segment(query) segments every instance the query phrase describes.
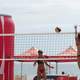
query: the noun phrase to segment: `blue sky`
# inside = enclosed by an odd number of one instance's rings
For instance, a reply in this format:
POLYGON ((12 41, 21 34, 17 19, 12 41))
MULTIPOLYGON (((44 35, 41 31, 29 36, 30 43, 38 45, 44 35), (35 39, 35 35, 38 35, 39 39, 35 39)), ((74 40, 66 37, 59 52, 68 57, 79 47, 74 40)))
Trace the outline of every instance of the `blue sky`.
MULTIPOLYGON (((58 25, 62 30, 62 32, 74 32, 74 25, 77 25, 75 24, 79 25, 80 21, 80 0, 0 0, 0 13, 3 14, 8 14, 12 15, 13 18, 15 23, 15 32, 18 33, 29 33, 44 32, 54 32, 54 28, 58 25)), ((77 73, 78 75, 80 74, 78 73, 77 73)), ((73 65, 75 65, 74 63, 73 65)))

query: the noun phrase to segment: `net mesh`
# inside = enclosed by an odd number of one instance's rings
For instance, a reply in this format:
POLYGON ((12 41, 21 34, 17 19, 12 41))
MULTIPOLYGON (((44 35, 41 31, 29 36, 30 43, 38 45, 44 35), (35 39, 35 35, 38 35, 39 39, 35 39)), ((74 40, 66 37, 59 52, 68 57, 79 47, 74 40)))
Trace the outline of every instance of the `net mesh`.
POLYGON ((33 47, 41 50, 46 54, 50 56, 52 56, 57 55, 61 53, 71 46, 72 47, 75 49, 76 49, 74 35, 74 33, 63 33, 65 34, 61 33, 57 34, 51 33, 41 33, 43 34, 39 33, 41 34, 38 33, 36 34, 16 34, 15 37, 15 56, 17 54, 21 54, 30 49, 33 47))
MULTIPOLYGON (((43 51, 45 55, 52 56, 56 56, 62 54, 64 54, 62 53, 68 49, 68 48, 73 47, 71 48, 76 49, 75 42, 74 33, 58 33, 60 34, 54 33, 35 33, 37 34, 33 33, 35 34, 15 34, 15 56, 17 55, 24 56, 28 54, 27 51, 32 49, 34 48, 39 49, 43 51)), ((37 66, 35 67, 33 67, 33 63, 25 63, 15 62, 15 78, 18 74, 19 75, 21 79, 21 75, 24 75, 25 77, 25 74, 28 80, 32 80, 37 74, 37 66), (22 68, 21 69, 21 64, 23 64, 22 68)), ((57 74, 61 74, 62 71, 64 71, 68 73, 69 73, 69 69, 68 71, 67 68, 69 65, 71 68, 71 72, 72 70, 73 68, 71 67, 75 65, 71 65, 69 64, 67 65, 68 64, 63 65, 65 64, 61 65, 63 64, 58 64, 58 65, 57 67, 56 63, 52 62, 53 63, 48 63, 53 66, 54 66, 54 69, 49 69, 51 68, 46 67, 46 73, 47 75, 50 74, 48 75, 53 74, 51 75, 55 74, 53 75, 57 74), (65 68, 62 67, 66 66, 65 67, 65 68)), ((75 74, 73 73, 77 70, 75 68, 73 72, 70 73, 75 74)))

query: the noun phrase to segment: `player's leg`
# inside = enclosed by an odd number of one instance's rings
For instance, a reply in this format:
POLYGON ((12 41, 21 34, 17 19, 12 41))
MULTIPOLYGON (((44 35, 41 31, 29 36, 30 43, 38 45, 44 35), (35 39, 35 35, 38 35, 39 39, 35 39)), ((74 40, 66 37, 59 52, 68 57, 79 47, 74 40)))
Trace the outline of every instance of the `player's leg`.
POLYGON ((46 80, 46 73, 44 73, 43 76, 43 80, 46 80))
POLYGON ((38 68, 37 75, 37 80, 41 80, 41 73, 39 69, 38 68))

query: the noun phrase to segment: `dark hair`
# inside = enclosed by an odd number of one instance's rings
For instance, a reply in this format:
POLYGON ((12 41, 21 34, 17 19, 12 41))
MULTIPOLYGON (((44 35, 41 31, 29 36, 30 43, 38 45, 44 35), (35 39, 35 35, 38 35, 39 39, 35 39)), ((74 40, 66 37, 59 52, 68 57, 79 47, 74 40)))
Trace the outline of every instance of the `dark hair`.
POLYGON ((80 40, 80 33, 78 33, 78 37, 80 40))
POLYGON ((42 50, 38 50, 38 54, 43 54, 43 51, 42 50))
POLYGON ((62 72, 62 74, 65 74, 65 72, 62 72))

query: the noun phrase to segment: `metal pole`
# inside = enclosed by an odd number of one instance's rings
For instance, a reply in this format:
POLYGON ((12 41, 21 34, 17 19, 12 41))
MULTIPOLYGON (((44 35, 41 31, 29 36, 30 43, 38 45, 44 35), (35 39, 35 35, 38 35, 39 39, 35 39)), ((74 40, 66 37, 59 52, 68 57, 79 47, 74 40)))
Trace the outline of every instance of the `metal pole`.
POLYGON ((21 61, 21 80, 22 80, 22 71, 23 63, 21 61))
POLYGON ((58 62, 56 62, 56 74, 58 74, 58 62))
MULTIPOLYGON (((49 75, 50 73, 50 66, 49 68, 49 75)), ((49 65, 52 65, 50 63, 49 61, 49 65)))

